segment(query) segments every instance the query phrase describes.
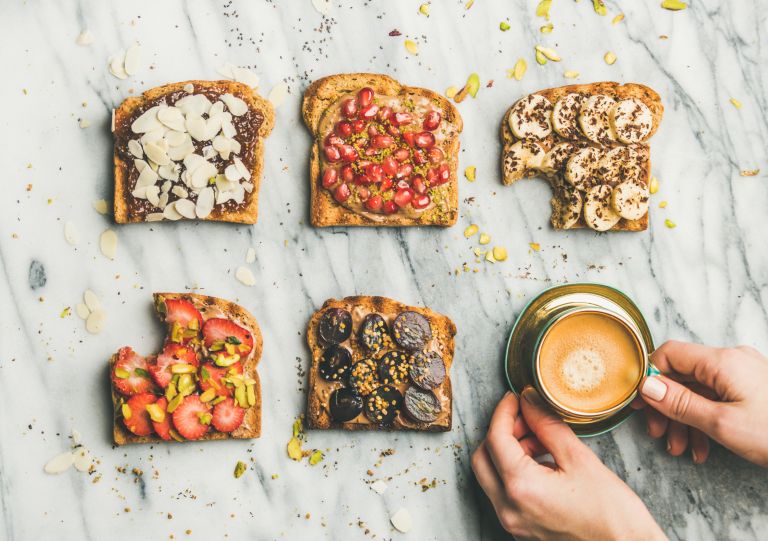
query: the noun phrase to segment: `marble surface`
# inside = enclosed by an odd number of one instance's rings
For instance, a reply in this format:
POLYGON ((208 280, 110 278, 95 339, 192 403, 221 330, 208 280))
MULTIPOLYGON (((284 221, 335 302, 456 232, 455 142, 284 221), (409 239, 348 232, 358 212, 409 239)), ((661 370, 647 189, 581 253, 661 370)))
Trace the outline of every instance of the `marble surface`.
MULTIPOLYGON (((457 0, 432 3, 430 17, 416 14, 420 2, 332 2, 328 17, 321 16, 308 1, 80 1, 5 2, 0 20, 0 62, 4 71, 0 164, 5 192, 0 204, 0 538, 10 540, 71 539, 299 539, 499 539, 504 537, 469 468, 469 454, 482 436, 494 404, 503 392, 501 357, 507 332, 525 301, 548 285, 582 280, 607 283, 627 291, 646 314, 657 341, 673 338, 720 344, 747 343, 768 352, 768 251, 766 245, 768 116, 766 18, 768 3, 695 0, 685 12, 662 11, 658 2, 607 1, 609 16, 596 16, 589 2, 554 1, 551 35, 540 35, 534 2, 476 1, 469 11, 457 0), (477 182, 461 181, 461 213, 458 225, 447 230, 314 229, 308 225, 308 136, 299 117, 300 95, 319 76, 355 69, 386 72, 407 83, 443 90, 477 71, 486 86, 459 106, 465 122, 460 166, 477 165, 477 182), (193 223, 118 226, 92 209, 92 201, 112 197, 110 110, 132 93, 170 81, 214 77, 226 61, 250 67, 260 76, 263 96, 283 80, 290 88, 268 146, 257 226, 193 223), (307 447, 328 450, 319 466, 290 462, 285 451, 293 419, 302 411, 308 353, 302 336, 308 317, 327 298, 353 294, 381 294, 450 314, 459 328, 454 369, 454 430, 443 435, 309 433, 307 447), (544 181, 523 181, 511 188, 500 185, 497 129, 502 112, 525 92, 566 83, 564 70, 579 70, 581 82, 608 80, 643 82, 661 93, 667 113, 652 144, 653 168, 662 185, 653 201, 651 229, 643 234, 599 235, 586 231, 558 233, 548 227, 548 189, 544 181), (150 310, 151 291, 189 289, 240 301, 259 319, 266 345, 260 371, 265 393, 263 437, 259 440, 116 448, 111 446, 106 360, 118 347, 129 343, 147 354, 159 346, 162 334, 150 310), (70 470, 56 477, 43 472, 43 464, 72 445, 71 430, 76 429, 96 460, 93 474, 70 470), (507 263, 477 263, 462 229, 474 222, 510 251, 507 263), (59 317, 65 306, 74 308, 87 288, 98 294, 108 317, 103 332, 91 336, 78 316, 59 317), (118 81, 106 71, 108 56, 136 40, 142 44, 143 68, 130 80, 118 81), (248 288, 233 278, 249 247, 256 248, 255 286, 248 288), (415 525, 409 535, 394 532, 387 518, 401 506, 410 510, 415 525), (531 54, 536 43, 556 47, 564 61, 539 67, 531 54), (118 251, 113 261, 99 253, 99 234, 108 227, 118 232, 118 251), (520 83, 505 76, 519 56, 528 59, 528 73, 520 83), (74 247, 64 241, 65 222, 74 223, 80 240, 74 247), (381 496, 366 486, 372 479, 392 478, 381 496), (91 46, 77 46, 74 39, 86 28, 94 35, 91 46), (248 462, 250 469, 238 480, 231 474, 238 459, 248 462), (418 57, 405 52, 404 38, 418 41, 418 57), (610 49, 619 59, 610 67, 602 59, 610 49), (756 177, 739 176, 743 169, 763 169, 756 177), (615 27, 610 20, 621 11, 627 18, 615 27), (664 227, 665 217, 677 223, 675 230, 664 227), (422 493, 421 480, 437 485, 422 493), (471 272, 453 273, 466 262, 471 272)), ((768 474, 718 448, 704 467, 667 456, 661 442, 648 440, 639 417, 610 434, 590 440, 589 445, 640 494, 671 539, 765 539, 768 534, 768 474)))

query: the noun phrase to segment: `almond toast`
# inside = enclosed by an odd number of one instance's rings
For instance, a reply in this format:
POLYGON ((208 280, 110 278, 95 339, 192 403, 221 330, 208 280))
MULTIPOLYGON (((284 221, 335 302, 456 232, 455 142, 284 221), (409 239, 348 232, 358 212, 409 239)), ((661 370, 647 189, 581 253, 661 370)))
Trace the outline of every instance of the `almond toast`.
POLYGON ((557 229, 572 229, 590 227, 598 231, 641 231, 647 229, 649 218, 647 213, 651 170, 649 140, 659 128, 664 112, 659 94, 646 86, 632 83, 623 85, 613 82, 599 82, 540 90, 522 98, 506 112, 501 123, 501 136, 503 144, 502 171, 504 184, 510 184, 521 178, 543 176, 549 180, 553 189, 551 223, 557 229))
POLYGON ((114 214, 116 223, 189 219, 254 224, 258 219, 258 194, 264 159, 264 141, 274 126, 274 111, 272 105, 247 85, 231 81, 208 81, 194 80, 169 84, 148 90, 140 96, 127 98, 113 114, 115 195, 114 200, 114 214))
POLYGON ((313 82, 305 91, 302 108, 303 118, 314 139, 310 162, 310 218, 313 226, 450 226, 456 222, 458 215, 458 156, 463 122, 456 108, 444 97, 430 90, 404 86, 387 75, 356 73, 332 75, 313 82))
POLYGON ((316 429, 449 431, 452 425, 452 392, 449 372, 453 362, 456 328, 450 319, 427 308, 412 307, 384 297, 354 296, 339 300, 329 299, 310 319, 307 330, 307 340, 312 358, 309 374, 309 387, 307 401, 307 426, 316 429))
POLYGON ((257 368, 262 352, 262 338, 256 319, 239 305, 216 297, 183 293, 154 293, 154 303, 160 319, 168 325, 168 334, 162 353, 145 359, 128 347, 121 348, 109 361, 113 410, 113 438, 116 445, 170 441, 259 438, 261 431, 261 391, 257 368))

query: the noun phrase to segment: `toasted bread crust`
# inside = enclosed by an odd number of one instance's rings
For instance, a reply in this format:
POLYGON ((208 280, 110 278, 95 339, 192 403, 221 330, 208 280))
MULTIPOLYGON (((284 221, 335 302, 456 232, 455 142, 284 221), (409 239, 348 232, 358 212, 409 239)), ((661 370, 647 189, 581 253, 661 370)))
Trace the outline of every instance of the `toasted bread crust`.
POLYGON ((306 421, 308 427, 318 429, 373 430, 407 430, 437 432, 451 431, 452 425, 452 390, 450 378, 450 370, 454 355, 456 327, 452 320, 427 308, 409 306, 388 298, 376 296, 351 296, 340 300, 328 299, 319 310, 313 314, 308 324, 306 337, 312 358, 309 373, 309 385, 307 398, 306 421), (317 326, 323 311, 329 308, 340 308, 349 309, 354 306, 361 307, 370 313, 399 313, 405 311, 415 311, 430 319, 433 335, 438 337, 443 346, 442 355, 446 370, 446 376, 441 386, 450 406, 442 423, 417 423, 399 414, 390 428, 369 423, 355 422, 339 423, 332 420, 329 413, 315 392, 319 379, 318 365, 324 348, 317 339, 317 326))
MULTIPOLYGON (((661 124, 664 108, 659 95, 652 89, 644 85, 635 83, 620 84, 615 82, 599 82, 590 84, 569 85, 541 90, 532 93, 544 96, 553 104, 562 97, 569 93, 576 92, 592 95, 603 94, 619 100, 621 99, 634 98, 638 99, 648 106, 652 113, 653 119, 652 128, 646 140, 650 139, 656 132, 661 124)), ((646 213, 643 217, 637 220, 630 220, 622 219, 608 231, 627 231, 634 232, 647 230, 649 222, 649 213, 646 213)), ((512 133, 507 121, 508 116, 514 104, 512 104, 502 117, 500 131, 504 155, 506 151, 517 139, 512 133)), ((568 229, 579 229, 588 227, 582 214, 579 218, 578 222, 568 229)), ((645 180, 648 184, 651 174, 651 160, 649 156, 645 180)), ((530 178, 540 176, 537 171, 531 170, 525 175, 530 178)), ((503 183, 508 185, 513 183, 504 177, 503 164, 502 159, 502 175, 503 183)))
MULTIPOLYGON (((259 326, 253 315, 239 305, 217 297, 187 293, 153 293, 155 307, 159 297, 170 299, 183 299, 192 302, 204 317, 225 317, 250 330, 253 336, 254 343, 252 352, 243 363, 243 372, 245 376, 253 378, 256 397, 254 405, 248 408, 241 426, 229 434, 211 431, 197 441, 232 439, 249 439, 261 437, 261 420, 262 398, 260 382, 257 368, 263 349, 263 341, 259 326)), ((112 385, 111 393, 113 406, 113 438, 116 445, 139 443, 157 443, 166 441, 155 435, 147 436, 137 436, 126 429, 120 419, 119 404, 122 397, 112 385)), ((109 360, 109 372, 111 375, 113 363, 118 359, 116 354, 109 360)))
POLYGON ((315 139, 311 149, 310 164, 310 218, 312 225, 317 227, 338 226, 377 226, 392 227, 433 225, 438 226, 450 226, 456 223, 458 216, 458 158, 460 143, 458 134, 463 130, 463 122, 458 111, 445 97, 428 89, 404 86, 389 76, 379 74, 361 73, 333 75, 316 80, 305 90, 302 107, 302 114, 305 123, 315 139), (442 216, 438 216, 432 221, 403 216, 396 214, 385 216, 382 221, 376 221, 344 207, 336 202, 328 191, 319 187, 320 169, 320 148, 324 134, 318 132, 324 113, 344 94, 358 90, 363 87, 372 87, 377 94, 396 96, 405 93, 421 95, 440 104, 445 120, 457 127, 456 135, 448 141, 446 155, 450 157, 451 178, 447 195, 450 211, 442 216))
MULTIPOLYGON (((254 152, 253 166, 251 170, 251 181, 254 186, 252 193, 246 195, 246 205, 234 211, 225 211, 215 208, 210 215, 200 221, 219 221, 237 223, 256 224, 258 216, 258 199, 261 177, 264 165, 264 141, 273 129, 275 121, 275 112, 271 103, 245 84, 227 80, 210 81, 198 80, 189 80, 152 88, 137 96, 126 98, 114 112, 114 125, 118 125, 129 118, 145 103, 180 90, 186 85, 191 83, 197 87, 216 88, 235 93, 246 101, 249 107, 259 111, 264 119, 258 131, 254 152)), ((139 223, 145 220, 139 216, 131 216, 128 211, 132 188, 128 186, 129 176, 129 165, 122 160, 115 148, 114 155, 114 171, 115 181, 114 204, 115 223, 139 223)))

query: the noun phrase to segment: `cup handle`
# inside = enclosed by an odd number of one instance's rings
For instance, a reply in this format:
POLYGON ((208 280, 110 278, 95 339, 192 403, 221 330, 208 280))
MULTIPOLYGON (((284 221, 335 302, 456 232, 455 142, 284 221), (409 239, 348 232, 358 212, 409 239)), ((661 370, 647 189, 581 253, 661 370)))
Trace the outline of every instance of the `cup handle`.
POLYGON ((649 361, 648 365, 647 374, 645 374, 649 377, 654 376, 658 376, 662 374, 660 370, 654 365, 649 361))

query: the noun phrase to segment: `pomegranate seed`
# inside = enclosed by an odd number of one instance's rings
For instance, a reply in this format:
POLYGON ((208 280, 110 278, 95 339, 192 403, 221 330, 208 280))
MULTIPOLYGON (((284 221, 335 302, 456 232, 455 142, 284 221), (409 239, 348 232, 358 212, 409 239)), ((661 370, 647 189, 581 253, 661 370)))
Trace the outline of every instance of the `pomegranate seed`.
POLYGON ((435 144, 435 136, 430 132, 426 131, 417 134, 414 138, 414 141, 417 146, 423 148, 432 148, 435 144))
POLYGON ((388 156, 382 160, 381 165, 384 173, 389 176, 394 176, 397 172, 398 164, 394 157, 388 156))
POLYGON ((382 122, 386 122, 391 116, 393 111, 390 107, 386 106, 380 108, 378 115, 378 119, 382 122))
POLYGON ((397 112, 392 119, 392 123, 396 126, 401 126, 410 124, 412 121, 412 114, 405 112, 397 112))
POLYGON ((322 186, 327 189, 335 185, 338 177, 338 171, 332 168, 328 168, 324 170, 322 178, 322 186))
POLYGON ((383 202, 383 198, 379 195, 375 195, 369 198, 365 203, 366 208, 371 211, 377 212, 381 209, 383 202))
POLYGON ((410 176, 413 172, 413 166, 409 163, 404 163, 399 166, 396 177, 399 179, 406 178, 410 176))
POLYGON ((429 161, 434 164, 440 163, 444 158, 444 154, 442 150, 438 147, 433 147, 428 150, 429 161))
POLYGON ((348 165, 344 165, 340 171, 340 176, 342 181, 346 183, 352 182, 354 178, 355 174, 352 166, 348 165))
POLYGON ((398 128, 390 124, 387 128, 387 133, 394 137, 398 137, 400 136, 400 132, 398 128))
POLYGON ((324 148, 325 158, 330 162, 335 162, 339 160, 341 156, 339 149, 335 146, 325 146, 324 148))
POLYGON ((407 180, 403 179, 397 182, 396 187, 398 189, 412 188, 410 184, 407 180))
POLYGON ((388 135, 383 135, 377 134, 372 137, 371 142, 371 146, 375 148, 380 149, 387 148, 394 144, 394 138, 388 135))
POLYGON ((379 134, 378 127, 374 124, 370 124, 368 127, 367 132, 369 137, 372 138, 379 134))
POLYGON ((430 186, 438 186, 443 184, 447 182, 450 178, 450 170, 447 164, 443 164, 435 169, 430 170, 428 173, 428 178, 430 186))
POLYGON ((427 191, 427 186, 424 177, 421 175, 415 175, 411 180, 411 184, 414 190, 419 194, 425 194, 427 191))
POLYGON ((380 182, 384 177, 383 167, 379 164, 372 163, 367 166, 365 170, 366 175, 370 178, 372 182, 380 182))
POLYGON ((416 133, 414 132, 406 132, 402 134, 403 140, 411 147, 415 146, 416 133))
POLYGON ((338 135, 331 133, 326 137, 325 142, 325 146, 335 146, 344 144, 344 142, 338 135))
POLYGON ((341 121, 336 124, 335 129, 336 134, 340 137, 346 138, 352 135, 352 126, 349 122, 341 121))
POLYGON ((367 187, 361 186, 356 189, 357 193, 360 200, 365 201, 369 198, 370 194, 370 192, 367 187))
POLYGON ((357 104, 354 99, 349 98, 342 103, 341 110, 344 117, 348 119, 352 119, 356 118, 358 109, 357 104))
POLYGON ((388 200, 390 201, 386 201, 383 205, 383 210, 385 214, 391 214, 396 213, 398 209, 394 201, 392 200, 388 200))
POLYGON ((423 129, 430 131, 434 131, 440 124, 442 118, 440 112, 436 111, 430 111, 426 116, 423 122, 423 129))
POLYGON ((355 134, 357 134, 361 133, 365 130, 366 124, 365 120, 359 119, 357 120, 356 120, 352 123, 352 127, 355 134))
POLYGON ((411 201, 413 199, 414 193, 410 188, 403 188, 398 190, 395 194, 393 199, 395 203, 401 208, 407 206, 411 201))
POLYGON ((367 156, 372 156, 377 154, 379 150, 373 147, 368 147, 367 149, 366 147, 365 154, 367 156))
POLYGON ((379 188, 381 192, 384 192, 390 189, 393 185, 393 180, 389 178, 385 178, 385 179, 381 181, 379 188))
POLYGON ((361 160, 357 162, 358 167, 362 169, 363 169, 368 166, 372 162, 368 160, 361 160))
POLYGON ((429 169, 427 172, 427 176, 426 178, 429 185, 430 186, 434 186, 438 175, 437 170, 438 169, 429 169))
POLYGON ((397 150, 392 154, 397 161, 402 162, 410 158, 410 151, 406 148, 401 148, 397 150))
POLYGON ((371 104, 365 108, 360 110, 360 117, 367 120, 371 120, 375 118, 378 112, 379 108, 376 104, 371 104))
POLYGON ((343 144, 337 149, 339 150, 341 159, 346 162, 354 162, 358 157, 358 153, 356 149, 351 145, 347 144, 343 144))
POLYGON ((360 90, 357 95, 357 103, 361 109, 368 107, 372 103, 374 95, 374 90, 368 87, 365 87, 360 90))
POLYGON ((338 202, 342 203, 346 201, 350 197, 351 193, 350 189, 346 183, 341 183, 334 191, 334 197, 338 202))
POLYGON ((372 183, 372 181, 367 175, 363 174, 355 175, 354 182, 357 185, 367 185, 372 183))
POLYGON ((423 195, 418 195, 413 199, 411 203, 412 207, 418 210, 426 208, 430 204, 431 200, 430 196, 425 194, 421 194, 423 195))
POLYGON ((420 165, 427 163, 427 158, 423 150, 416 149, 413 153, 413 160, 415 164, 420 165))

